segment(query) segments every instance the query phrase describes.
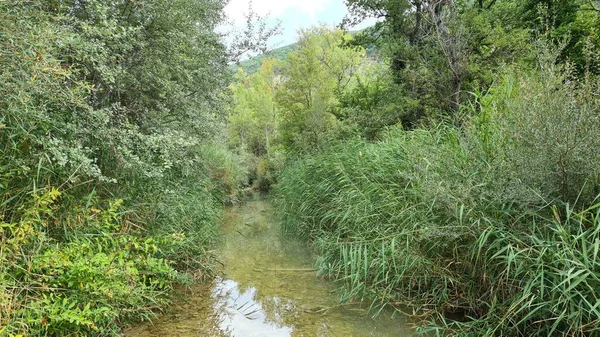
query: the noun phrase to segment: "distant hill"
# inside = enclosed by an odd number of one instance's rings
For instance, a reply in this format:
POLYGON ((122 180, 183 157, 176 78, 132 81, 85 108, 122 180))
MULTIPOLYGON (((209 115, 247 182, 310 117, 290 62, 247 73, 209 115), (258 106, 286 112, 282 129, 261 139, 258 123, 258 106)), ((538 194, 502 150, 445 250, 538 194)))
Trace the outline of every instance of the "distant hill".
MULTIPOLYGON (((276 48, 263 54, 258 55, 247 60, 241 61, 239 65, 243 69, 245 73, 252 74, 256 72, 260 67, 263 61, 268 58, 273 58, 277 60, 285 60, 288 54, 297 48, 298 43, 295 43, 277 48, 276 48)), ((367 56, 371 56, 375 54, 376 49, 372 43, 366 48, 367 56)), ((355 35, 361 32, 367 30, 365 29, 358 31, 351 31, 350 34, 355 35)), ((238 67, 237 65, 232 65, 231 68, 232 70, 237 71, 238 67)))
MULTIPOLYGON (((273 58, 279 60, 285 60, 288 54, 298 47, 296 42, 292 44, 276 48, 263 54, 261 54, 247 60, 242 61, 239 65, 247 74, 251 74, 257 72, 263 61, 263 60, 269 58, 273 58)), ((233 65, 234 69, 237 69, 237 65, 233 65)))

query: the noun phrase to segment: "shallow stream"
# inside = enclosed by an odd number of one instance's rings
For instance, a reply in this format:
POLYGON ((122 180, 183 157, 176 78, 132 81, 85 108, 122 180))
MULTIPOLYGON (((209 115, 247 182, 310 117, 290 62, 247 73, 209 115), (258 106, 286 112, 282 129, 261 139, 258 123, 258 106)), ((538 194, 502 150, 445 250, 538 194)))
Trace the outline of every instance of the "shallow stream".
POLYGON ((366 310, 357 305, 339 305, 334 286, 316 275, 312 268, 313 257, 303 242, 282 235, 271 206, 267 201, 260 200, 229 208, 225 217, 222 231, 224 239, 218 250, 220 260, 224 265, 223 275, 210 284, 193 288, 171 307, 167 314, 150 324, 138 326, 125 332, 126 337, 155 336, 172 336, 189 337, 194 336, 271 337, 318 337, 409 336, 413 334, 410 324, 400 317, 391 317, 390 313, 385 312, 374 319, 366 310))

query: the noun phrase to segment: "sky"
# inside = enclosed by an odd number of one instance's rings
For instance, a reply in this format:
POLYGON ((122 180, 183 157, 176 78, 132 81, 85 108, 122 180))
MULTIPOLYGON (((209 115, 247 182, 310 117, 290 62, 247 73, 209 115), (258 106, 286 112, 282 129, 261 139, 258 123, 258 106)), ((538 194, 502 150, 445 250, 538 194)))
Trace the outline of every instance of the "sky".
MULTIPOLYGON (((260 16, 268 16, 268 22, 274 25, 279 19, 283 30, 282 34, 269 39, 270 48, 284 46, 297 41, 297 33, 299 29, 306 28, 323 23, 333 26, 339 25, 346 14, 347 10, 343 0, 253 0, 252 3, 253 10, 260 16)), ((236 26, 243 27, 244 19, 244 14, 248 12, 249 0, 230 0, 229 4, 226 6, 225 11, 229 18, 236 26)), ((373 20, 368 20, 353 29, 361 29, 370 26, 376 22, 373 20)))

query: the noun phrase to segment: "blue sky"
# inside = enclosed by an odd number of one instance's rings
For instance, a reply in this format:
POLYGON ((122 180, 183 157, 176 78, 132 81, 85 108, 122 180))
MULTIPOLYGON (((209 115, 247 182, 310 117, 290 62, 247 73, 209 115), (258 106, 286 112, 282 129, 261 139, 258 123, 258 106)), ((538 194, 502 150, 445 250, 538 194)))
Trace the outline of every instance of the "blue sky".
MULTIPOLYGON (((274 23, 279 20, 284 33, 271 39, 269 43, 272 47, 283 46, 297 41, 297 31, 302 28, 306 28, 323 23, 333 26, 337 25, 341 22, 347 11, 343 0, 253 0, 253 8, 256 13, 262 16, 269 16, 268 22, 274 23)), ((249 0, 231 0, 225 9, 226 13, 232 22, 237 26, 243 26, 244 19, 244 15, 248 10, 249 0)), ((368 20, 353 29, 360 29, 368 26, 374 24, 375 20, 368 20)))

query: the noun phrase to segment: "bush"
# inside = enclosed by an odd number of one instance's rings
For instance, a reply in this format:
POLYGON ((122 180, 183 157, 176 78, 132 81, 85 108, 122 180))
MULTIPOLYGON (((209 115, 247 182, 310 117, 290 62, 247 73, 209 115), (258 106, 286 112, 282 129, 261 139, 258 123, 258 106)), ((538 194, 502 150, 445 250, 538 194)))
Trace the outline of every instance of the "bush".
POLYGON ((81 207, 72 219, 59 219, 54 216, 61 198, 57 189, 50 189, 34 195, 34 199, 25 210, 23 218, 18 222, 0 224, 0 231, 4 239, 0 244, 1 255, 0 274, 2 294, 0 298, 0 323, 3 333, 54 336, 84 336, 117 334, 119 330, 118 323, 128 319, 148 318, 154 315, 153 311, 168 303, 167 293, 179 276, 169 261, 161 257, 162 250, 171 248, 178 239, 165 240, 142 237, 136 234, 136 228, 124 221, 120 212, 120 202, 113 203, 105 209, 96 208, 94 203, 81 207), (46 233, 54 227, 62 227, 66 231, 76 231, 77 235, 70 234, 68 239, 57 240, 46 233), (76 219, 77 223, 85 222, 85 227, 71 228, 76 219))
POLYGON ((270 190, 276 183, 281 170, 283 168, 285 159, 283 151, 274 149, 274 150, 270 152, 268 156, 263 157, 259 159, 258 164, 256 168, 256 176, 253 182, 254 187, 260 191, 266 192, 270 190))
MULTIPOLYGON (((545 66, 550 69, 539 74, 509 72, 498 87, 492 89, 491 94, 481 99, 483 112, 473 120, 474 127, 469 132, 479 138, 474 143, 480 144, 480 150, 490 164, 502 166, 503 175, 502 180, 509 188, 523 191, 523 185, 536 193, 527 192, 534 202, 539 201, 539 197, 549 201, 556 199, 573 204, 589 205, 597 194, 600 154, 597 150, 600 146, 600 117, 597 112, 598 108, 597 89, 589 83, 579 83, 566 73, 554 68, 551 63, 545 66)), ((521 192, 521 196, 509 192, 507 200, 527 197, 521 192)))
POLYGON ((238 193, 240 189, 246 182, 248 178, 248 174, 246 170, 242 169, 245 165, 243 156, 235 154, 221 145, 211 145, 201 147, 201 156, 204 169, 212 185, 208 187, 221 202, 225 204, 235 203, 240 200, 238 193))
POLYGON ((235 190, 241 175, 235 158, 210 143, 223 123, 224 99, 221 93, 226 87, 226 52, 213 28, 220 22, 222 4, 209 1, 167 0, 119 3, 96 0, 86 1, 84 7, 79 1, 0 1, 0 83, 0 277, 0 334, 55 336, 110 336, 119 334, 118 328, 127 320, 148 318, 168 302, 167 294, 175 282, 190 280, 188 267, 202 276, 210 274, 208 244, 214 237, 221 201, 235 200, 235 190))

